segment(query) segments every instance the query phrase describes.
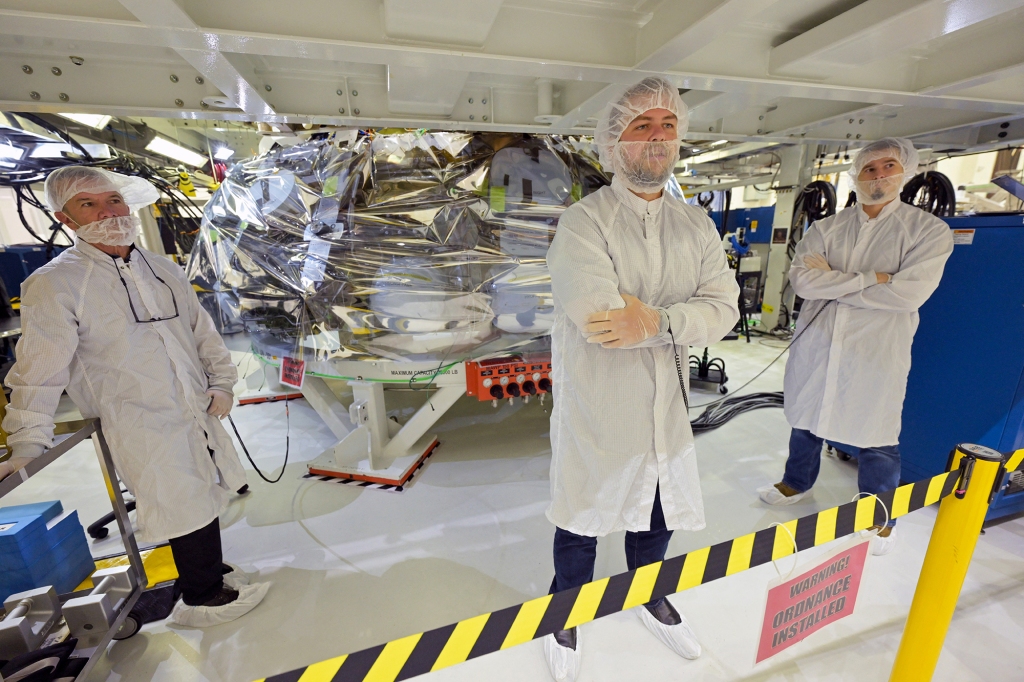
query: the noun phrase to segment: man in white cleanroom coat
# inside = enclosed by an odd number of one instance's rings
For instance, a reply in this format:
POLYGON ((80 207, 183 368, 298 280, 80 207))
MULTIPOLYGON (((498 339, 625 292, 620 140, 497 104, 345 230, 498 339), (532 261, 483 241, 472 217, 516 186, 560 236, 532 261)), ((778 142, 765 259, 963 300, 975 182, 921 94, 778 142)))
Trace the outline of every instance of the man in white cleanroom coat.
MULTIPOLYGON (((673 529, 698 530, 705 526, 693 437, 673 351, 686 358, 688 345, 706 345, 720 340, 738 321, 738 286, 726 260, 716 228, 704 212, 662 192, 676 164, 688 114, 676 88, 662 78, 648 78, 629 88, 604 111, 596 136, 603 167, 614 172, 613 183, 568 208, 562 215, 548 256, 555 306, 552 340, 555 398, 551 422, 551 504, 546 515, 555 524, 553 592, 574 588, 593 580, 597 538, 624 529, 629 569, 663 560, 673 529)), ((697 658, 701 647, 688 624, 666 599, 638 608, 639 617, 660 640, 685 658, 697 658)), ((581 640, 575 627, 544 639, 551 672, 557 680, 575 680, 581 661, 581 640)))
POLYGON ((0 465, 0 477, 8 475, 44 452, 52 443, 55 411, 64 388, 86 418, 99 417, 118 473, 137 500, 138 538, 145 543, 169 540, 177 569, 182 600, 176 604, 171 619, 180 624, 200 627, 234 620, 260 603, 270 584, 248 585, 245 575, 222 564, 219 518, 231 493, 245 488, 246 476, 230 439, 219 420, 231 410, 237 371, 223 342, 179 265, 133 245, 141 225, 134 211, 157 200, 159 192, 145 180, 88 167, 72 166, 52 172, 45 183, 46 202, 57 218, 75 232, 75 245, 31 275, 22 285, 22 336, 17 346, 17 361, 6 379, 13 395, 3 425, 13 452, 11 460, 0 465))
MULTIPOLYGON (((785 372, 785 413, 792 428, 789 456, 782 482, 757 490, 763 502, 775 505, 791 504, 807 496, 818 475, 822 443, 826 440, 858 458, 858 486, 861 493, 876 494, 898 487, 901 469, 898 445, 902 409, 911 361, 911 346, 918 324, 918 309, 938 287, 946 261, 954 249, 950 227, 938 217, 899 200, 902 187, 916 172, 919 156, 909 140, 887 137, 860 150, 850 171, 856 189, 857 205, 814 223, 797 247, 789 277, 796 294, 805 299, 785 372)), ((894 547, 896 536, 893 520, 873 540, 872 552, 884 555, 894 547)))

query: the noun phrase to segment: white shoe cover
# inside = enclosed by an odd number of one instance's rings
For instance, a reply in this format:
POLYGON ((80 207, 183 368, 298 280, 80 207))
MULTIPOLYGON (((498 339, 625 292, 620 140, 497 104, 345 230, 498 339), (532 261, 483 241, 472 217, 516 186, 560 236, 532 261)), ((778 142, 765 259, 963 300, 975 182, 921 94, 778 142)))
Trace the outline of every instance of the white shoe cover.
POLYGON ((223 579, 224 585, 231 589, 238 590, 242 587, 249 584, 249 577, 236 565, 225 562, 223 562, 233 570, 229 573, 223 575, 223 579))
POLYGON ((684 617, 680 613, 681 623, 676 625, 666 625, 657 620, 643 605, 635 608, 641 620, 650 632, 660 641, 680 656, 689 660, 697 659, 702 653, 701 646, 695 634, 684 617))
POLYGON ((198 606, 189 606, 180 600, 175 604, 170 617, 171 622, 182 626, 202 628, 229 622, 238 619, 252 610, 262 601, 270 587, 270 583, 258 583, 243 586, 238 590, 239 596, 235 601, 225 605, 216 607, 198 606))
POLYGON ((861 537, 872 537, 871 542, 871 553, 875 556, 882 556, 888 554, 894 549, 897 538, 897 531, 894 526, 887 538, 875 534, 874 530, 865 530, 860 532, 861 537))
POLYGON ((762 501, 769 505, 780 506, 790 505, 800 501, 805 497, 811 493, 807 491, 788 497, 786 496, 773 485, 769 485, 757 489, 757 493, 762 501))
POLYGON ((570 649, 559 644, 552 634, 544 637, 545 652, 550 672, 556 682, 576 682, 581 667, 582 657, 581 630, 577 627, 576 634, 576 649, 570 649))

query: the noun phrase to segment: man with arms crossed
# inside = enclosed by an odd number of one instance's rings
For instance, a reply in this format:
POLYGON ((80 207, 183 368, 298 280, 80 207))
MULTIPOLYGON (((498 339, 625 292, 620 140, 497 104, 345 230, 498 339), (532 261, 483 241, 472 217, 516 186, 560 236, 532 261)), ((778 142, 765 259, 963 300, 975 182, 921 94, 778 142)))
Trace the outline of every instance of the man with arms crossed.
MULTIPOLYGON (((782 482, 758 489, 761 500, 770 505, 791 505, 809 494, 819 472, 822 443, 826 440, 858 458, 858 486, 861 493, 876 494, 899 487, 901 467, 898 445, 902 408, 911 361, 911 346, 918 324, 918 310, 939 285, 945 263, 954 247, 950 228, 942 219, 899 200, 901 189, 917 170, 919 156, 909 139, 885 138, 860 149, 849 172, 856 188, 857 204, 813 224, 798 246, 789 275, 795 293, 805 299, 785 372, 785 413, 792 428, 787 462, 782 482)), ((872 541, 872 552, 878 556, 890 552, 896 543, 895 521, 890 521, 872 541)))
MULTIPOLYGON (((551 473, 552 501, 546 516, 555 524, 553 593, 577 587, 593 580, 598 538, 625 529, 626 559, 630 569, 664 560, 672 530, 700 530, 705 524, 693 437, 675 363, 675 352, 686 358, 688 345, 704 346, 724 338, 738 319, 738 287, 726 259, 716 227, 704 212, 668 195, 664 189, 675 167, 687 120, 686 108, 674 86, 660 78, 644 78, 607 106, 595 135, 603 167, 614 172, 614 182, 564 211, 548 255, 555 305, 555 321, 552 331, 555 397, 551 423, 552 458, 551 473)), ((637 609, 641 620, 662 642, 687 659, 700 656, 700 645, 685 619, 664 598, 637 609)), ((576 627, 544 638, 551 674, 560 682, 577 678, 582 652, 580 633, 576 627)))

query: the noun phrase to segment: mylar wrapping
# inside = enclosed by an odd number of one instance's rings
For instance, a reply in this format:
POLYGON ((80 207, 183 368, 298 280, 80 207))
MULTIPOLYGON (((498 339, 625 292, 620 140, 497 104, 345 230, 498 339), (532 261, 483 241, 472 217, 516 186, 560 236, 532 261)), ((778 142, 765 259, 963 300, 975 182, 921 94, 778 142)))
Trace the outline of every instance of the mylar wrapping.
POLYGON ((571 137, 416 131, 368 135, 358 131, 334 132, 236 164, 206 205, 200 233, 187 268, 201 301, 224 333, 247 331, 257 351, 321 362, 337 359, 444 363, 516 352, 545 350, 553 320, 553 304, 546 255, 562 210, 608 183, 589 140, 571 137))

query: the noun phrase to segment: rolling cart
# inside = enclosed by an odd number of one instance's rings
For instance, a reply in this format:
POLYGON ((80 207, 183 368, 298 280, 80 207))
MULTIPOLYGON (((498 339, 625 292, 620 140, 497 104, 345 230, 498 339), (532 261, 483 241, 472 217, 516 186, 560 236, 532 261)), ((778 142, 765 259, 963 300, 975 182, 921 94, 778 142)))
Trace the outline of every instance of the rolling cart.
MULTIPOLYGON (((136 623, 130 624, 125 633, 119 633, 147 586, 147 576, 124 501, 118 493, 121 487, 98 419, 89 419, 76 431, 22 469, 0 482, 0 498, 6 495, 87 438, 92 437, 97 451, 100 466, 126 553, 124 565, 98 571, 92 576, 96 584, 88 592, 80 591, 55 597, 60 602, 49 604, 53 616, 44 622, 47 632, 37 633, 45 646, 66 649, 62 654, 71 659, 85 659, 85 663, 75 666, 75 681, 84 681, 113 638, 123 639, 125 634, 137 631, 136 623)), ((16 609, 18 615, 33 616, 30 601, 28 606, 16 609)), ((45 607, 45 594, 35 600, 45 607)), ((12 617, 16 611, 8 611, 8 617, 12 617)), ((32 592, 46 592, 44 588, 32 592)))

